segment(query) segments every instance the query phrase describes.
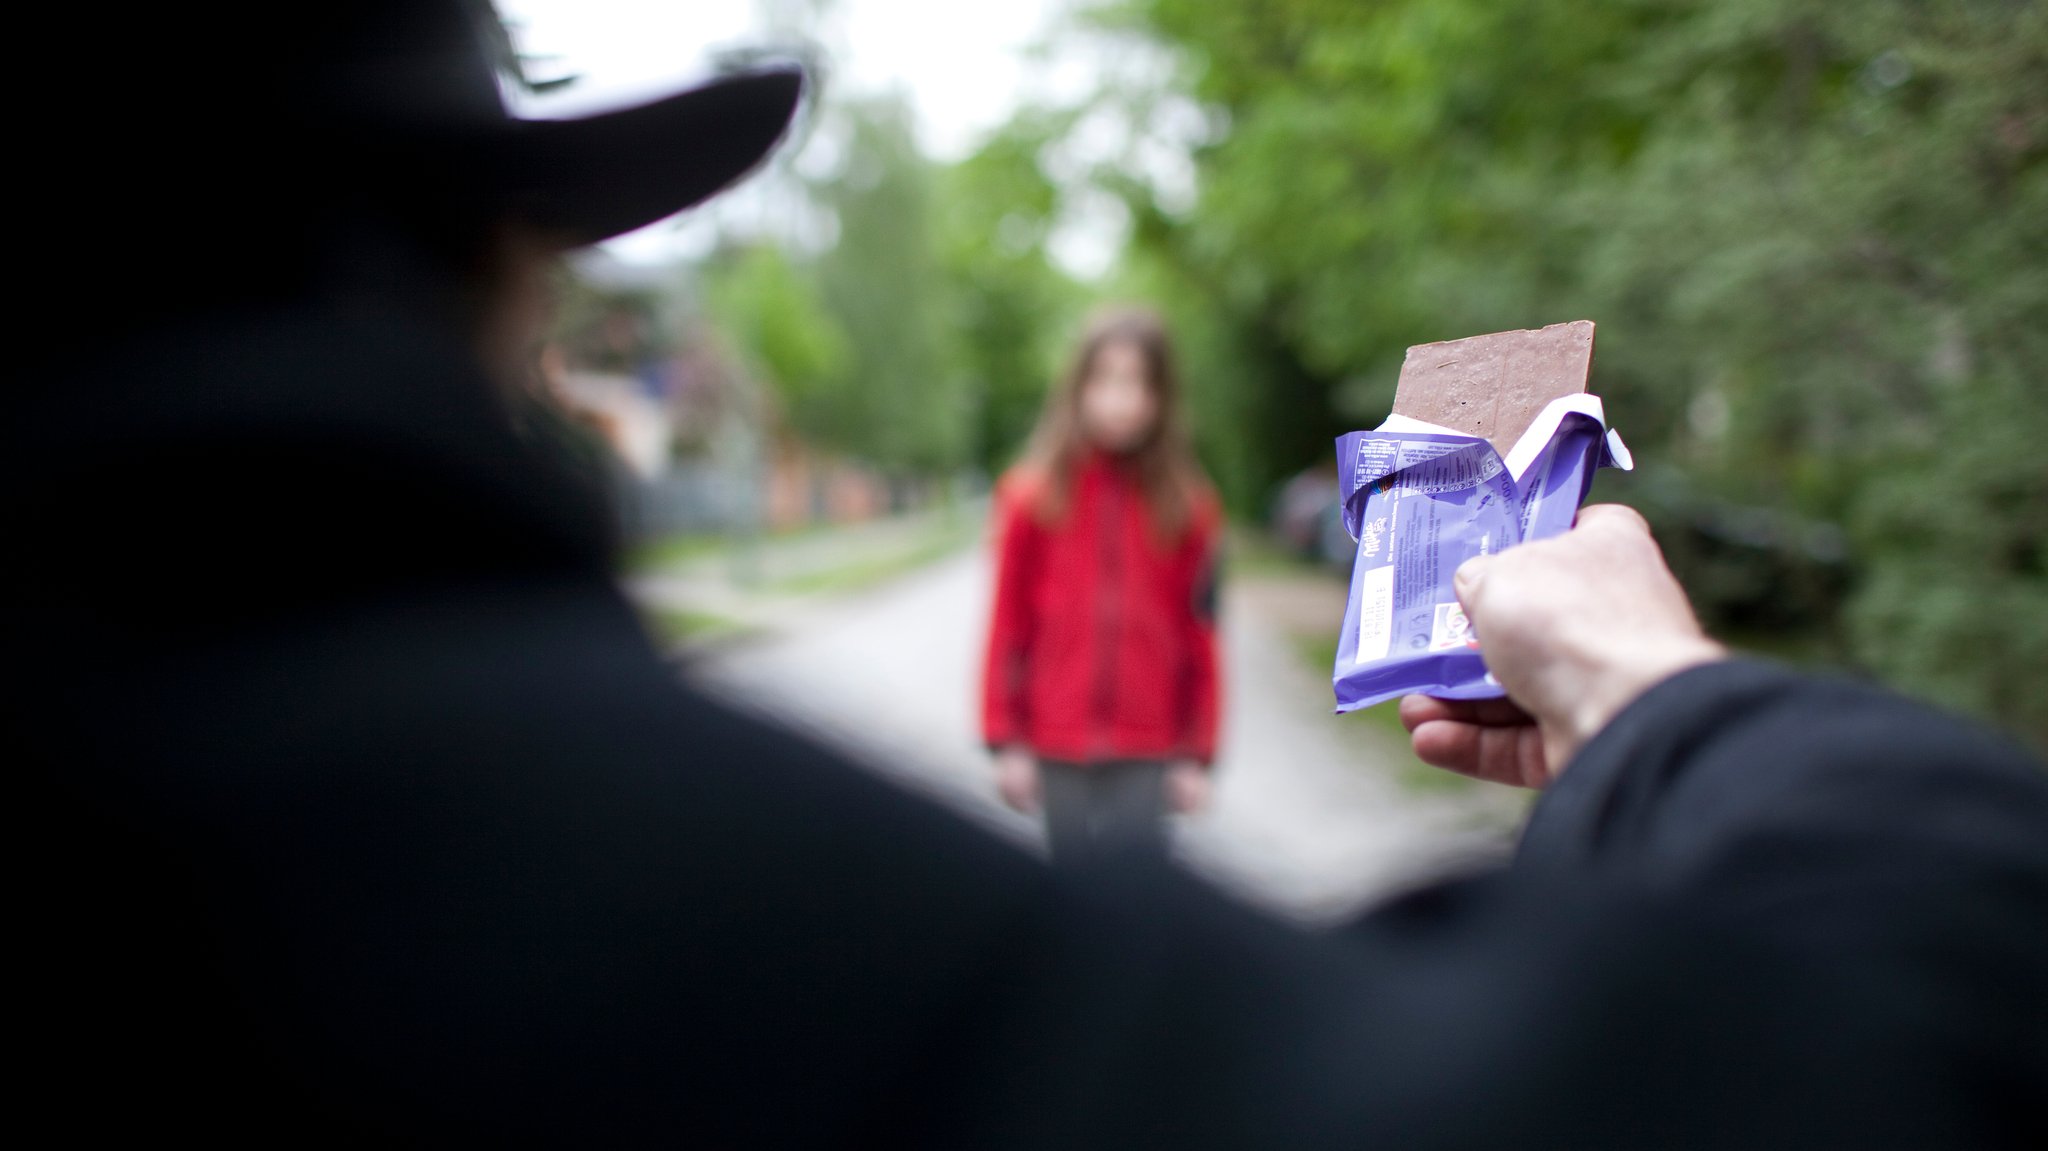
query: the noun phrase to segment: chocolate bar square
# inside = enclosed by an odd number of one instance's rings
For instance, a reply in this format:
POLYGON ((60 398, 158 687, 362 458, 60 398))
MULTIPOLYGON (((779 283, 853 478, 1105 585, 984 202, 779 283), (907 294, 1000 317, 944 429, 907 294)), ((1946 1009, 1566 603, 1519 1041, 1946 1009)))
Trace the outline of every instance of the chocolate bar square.
POLYGON ((1395 413, 1489 440, 1504 457, 1540 412, 1555 398, 1587 391, 1596 325, 1589 321, 1575 321, 1532 330, 1517 330, 1408 347, 1393 406, 1395 413))

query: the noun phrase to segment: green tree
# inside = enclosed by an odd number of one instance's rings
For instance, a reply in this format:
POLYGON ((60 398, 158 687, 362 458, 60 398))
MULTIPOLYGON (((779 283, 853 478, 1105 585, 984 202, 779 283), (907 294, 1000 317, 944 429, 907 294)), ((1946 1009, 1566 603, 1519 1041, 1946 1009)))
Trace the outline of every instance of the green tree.
POLYGON ((827 310, 809 269, 797 265, 780 246, 759 242, 735 252, 723 253, 701 276, 705 307, 710 317, 746 359, 749 367, 774 393, 794 432, 817 442, 832 442, 849 402, 851 344, 837 319, 827 310))
POLYGON ((832 433, 839 446, 886 467, 909 473, 943 473, 968 460, 971 412, 944 363, 942 319, 944 307, 933 234, 935 175, 916 145, 910 111, 899 96, 845 102, 840 107, 846 130, 846 161, 841 170, 814 190, 837 224, 837 242, 817 260, 816 273, 824 305, 846 333, 848 353, 832 411, 832 433))
POLYGON ((1082 297, 1079 288, 1048 261, 1046 243, 1059 211, 1059 194, 1040 164, 1040 153, 1065 125, 1065 118, 1028 110, 1014 118, 971 156, 940 173, 937 248, 944 293, 949 367, 971 412, 971 461, 986 473, 997 473, 1012 459, 1031 429, 1050 381, 1059 370, 1062 344, 1082 297))

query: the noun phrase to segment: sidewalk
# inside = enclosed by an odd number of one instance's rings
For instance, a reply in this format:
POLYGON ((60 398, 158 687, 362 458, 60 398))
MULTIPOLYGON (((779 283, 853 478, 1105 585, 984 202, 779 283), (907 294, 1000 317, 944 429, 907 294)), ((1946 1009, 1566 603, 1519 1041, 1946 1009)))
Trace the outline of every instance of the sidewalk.
MULTIPOLYGON (((1310 664, 1307 646, 1333 630, 1342 608, 1342 586, 1308 573, 1248 571, 1228 581, 1223 609, 1226 707, 1215 808, 1207 814, 1179 821, 1179 854, 1193 867, 1251 902, 1301 920, 1330 922, 1407 885, 1503 854, 1524 804, 1516 792, 1473 785, 1419 766, 1384 722, 1332 715, 1327 674, 1310 664)), ((1035 850, 1041 842, 1039 824, 1000 805, 975 723, 990 574, 972 524, 940 558, 857 588, 795 596, 734 594, 734 611, 763 611, 764 626, 749 636, 696 649, 687 673, 710 691, 844 748, 885 776, 1035 850)), ((775 560, 801 569, 798 555, 826 554, 823 571, 867 562, 867 557, 913 557, 935 537, 916 527, 900 526, 793 548, 775 560)), ((698 585, 674 575, 650 586, 680 593, 698 585)))
POLYGON ((686 649, 706 649, 749 636, 787 629, 834 599, 907 573, 969 547, 979 539, 986 507, 977 501, 847 525, 821 525, 789 534, 746 537, 696 537, 661 542, 642 549, 625 578, 626 592, 645 610, 666 641, 686 649))

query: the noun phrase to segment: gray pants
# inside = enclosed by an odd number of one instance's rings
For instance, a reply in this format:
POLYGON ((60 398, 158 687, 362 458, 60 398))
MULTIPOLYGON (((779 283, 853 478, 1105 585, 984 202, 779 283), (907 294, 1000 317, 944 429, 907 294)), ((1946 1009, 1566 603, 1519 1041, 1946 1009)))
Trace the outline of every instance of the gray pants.
POLYGON ((1056 760, 1040 760, 1041 778, 1049 850, 1056 865, 1073 865, 1116 854, 1133 853, 1164 855, 1167 847, 1165 822, 1165 763, 1155 760, 1118 760, 1084 765, 1056 760))

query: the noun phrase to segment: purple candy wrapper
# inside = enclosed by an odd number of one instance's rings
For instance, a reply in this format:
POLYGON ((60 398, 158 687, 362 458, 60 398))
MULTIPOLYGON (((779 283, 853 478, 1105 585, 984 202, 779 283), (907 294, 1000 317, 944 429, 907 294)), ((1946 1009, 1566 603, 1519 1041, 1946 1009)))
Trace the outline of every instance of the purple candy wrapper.
POLYGON ((1553 401, 1503 459, 1488 441, 1394 416, 1378 430, 1348 433, 1337 441, 1343 521, 1358 545, 1333 677, 1338 712, 1348 712, 1414 692, 1452 699, 1493 698, 1505 694, 1485 669, 1478 644, 1452 589, 1452 575, 1465 560, 1568 530, 1599 466, 1633 467, 1625 445, 1606 426, 1598 397, 1576 394, 1553 401))

